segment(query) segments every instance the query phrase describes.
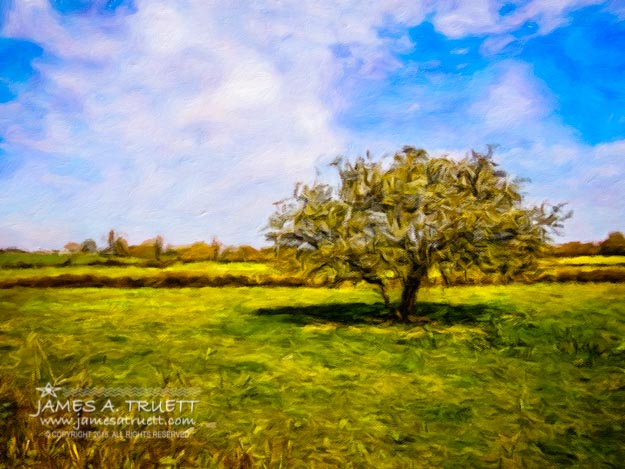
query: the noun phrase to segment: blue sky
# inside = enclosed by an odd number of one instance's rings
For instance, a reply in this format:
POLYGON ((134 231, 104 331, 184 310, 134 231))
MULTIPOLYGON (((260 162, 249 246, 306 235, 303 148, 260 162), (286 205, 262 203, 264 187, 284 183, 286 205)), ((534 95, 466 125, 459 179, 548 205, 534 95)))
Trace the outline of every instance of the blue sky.
POLYGON ((264 245, 262 230, 275 202, 289 194, 295 182, 329 174, 326 164, 337 155, 355 156, 369 150, 382 157, 408 144, 455 157, 496 144, 495 159, 513 174, 531 179, 525 188, 528 202, 567 202, 575 214, 558 240, 603 240, 609 231, 625 230, 625 11, 623 1, 563 0, 402 2, 398 0, 373 2, 208 2, 200 0, 0 0, 0 247, 61 248, 66 242, 94 238, 100 245, 112 227, 135 243, 160 234, 173 245, 216 237, 228 244, 264 245))

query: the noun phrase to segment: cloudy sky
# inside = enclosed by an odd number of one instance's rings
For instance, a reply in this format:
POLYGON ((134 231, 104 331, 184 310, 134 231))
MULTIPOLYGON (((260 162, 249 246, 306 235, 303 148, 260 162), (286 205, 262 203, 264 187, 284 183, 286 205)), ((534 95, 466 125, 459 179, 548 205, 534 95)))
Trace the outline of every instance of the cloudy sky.
POLYGON ((289 195, 296 180, 311 181, 337 155, 356 156, 368 150, 381 156, 409 144, 427 149, 431 154, 464 155, 469 149, 484 150, 487 144, 498 145, 495 159, 513 174, 531 179, 525 188, 529 201, 568 202, 575 213, 560 240, 603 240, 609 231, 625 229, 625 3, 621 0, 522 0, 506 1, 446 0, 311 1, 105 0, 0 0, 0 247, 60 248, 67 242, 93 238, 101 245, 109 228, 124 233, 132 244, 159 234, 169 243, 180 244, 217 237, 226 244, 264 244, 262 231, 275 201, 289 195))

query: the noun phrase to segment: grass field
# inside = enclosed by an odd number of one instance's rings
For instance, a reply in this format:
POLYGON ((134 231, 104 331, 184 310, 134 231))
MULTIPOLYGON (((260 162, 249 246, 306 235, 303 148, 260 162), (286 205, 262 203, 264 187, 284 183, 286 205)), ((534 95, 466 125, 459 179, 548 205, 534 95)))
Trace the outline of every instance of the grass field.
POLYGON ((546 264, 571 265, 625 265, 625 256, 603 256, 598 255, 594 256, 580 256, 572 257, 550 258, 546 260, 546 264))
POLYGON ((0 327, 1 407, 3 420, 23 419, 0 436, 7 467, 46 467, 50 460, 70 462, 56 467, 94 467, 361 467, 384 468, 425 467, 620 467, 625 456, 622 434, 625 424, 625 284, 537 284, 526 285, 432 288, 420 294, 422 321, 411 324, 397 324, 380 308, 378 294, 368 289, 283 288, 109 289, 11 289, 0 291, 0 327), (139 437, 116 442, 44 438, 28 416, 38 396, 33 387, 56 381, 62 387, 198 387, 200 391, 193 436, 183 440, 143 440, 139 437), (14 410, 11 399, 25 407, 14 410))
POLYGON ((277 271, 267 264, 247 262, 224 263, 205 261, 207 262, 179 263, 162 267, 146 267, 138 265, 118 266, 96 265, 73 265, 68 267, 54 266, 44 266, 36 268, 8 268, 0 269, 0 281, 4 280, 39 277, 54 277, 66 274, 79 275, 90 275, 115 278, 129 276, 133 278, 146 278, 164 273, 213 276, 226 275, 280 275, 277 271))
MULTIPOLYGON (((0 288, 19 286, 37 287, 54 286, 99 286, 133 288, 144 286, 210 286, 233 285, 288 285, 306 282, 306 279, 292 273, 288 274, 279 271, 269 263, 247 262, 212 262, 208 261, 184 263, 171 259, 162 263, 133 258, 109 257, 96 254, 76 254, 72 255, 0 252, 0 288), (53 285, 47 279, 58 279, 53 285)), ((527 284, 538 281, 560 282, 565 281, 592 282, 625 282, 625 256, 580 256, 569 258, 545 258, 540 260, 537 270, 517 279, 527 284)), ((459 283, 482 284, 498 283, 492 276, 472 269, 466 278, 458 277, 459 283)), ((443 279, 437 269, 432 269, 429 276, 430 283, 440 285, 443 279)))

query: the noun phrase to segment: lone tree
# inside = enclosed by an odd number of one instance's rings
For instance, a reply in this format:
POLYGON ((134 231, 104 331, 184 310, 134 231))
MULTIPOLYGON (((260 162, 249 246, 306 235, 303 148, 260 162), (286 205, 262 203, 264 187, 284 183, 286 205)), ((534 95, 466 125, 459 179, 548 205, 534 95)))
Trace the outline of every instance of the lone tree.
POLYGON ((300 266, 309 275, 325 274, 336 281, 365 281, 378 287, 388 307, 389 303, 387 288, 395 278, 401 282, 402 292, 398 315, 404 322, 413 313, 418 291, 432 267, 438 267, 446 282, 452 272, 477 268, 484 272, 497 273, 507 278, 533 267, 537 257, 547 245, 550 233, 555 232, 571 213, 563 213, 563 204, 524 207, 520 179, 512 179, 493 162, 491 148, 486 155, 474 152, 460 161, 442 157, 432 158, 423 150, 405 146, 402 151, 396 153, 390 165, 362 157, 352 162, 339 158, 333 163, 340 177, 340 184, 336 188, 326 184, 296 185, 293 197, 277 203, 277 210, 270 218, 267 239, 273 241, 276 249, 295 250, 300 266))

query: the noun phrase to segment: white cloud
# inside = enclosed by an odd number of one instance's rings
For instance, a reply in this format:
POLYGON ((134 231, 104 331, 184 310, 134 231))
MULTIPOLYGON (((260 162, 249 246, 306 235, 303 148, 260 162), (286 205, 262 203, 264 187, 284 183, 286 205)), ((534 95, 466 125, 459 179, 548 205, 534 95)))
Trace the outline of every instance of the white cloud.
MULTIPOLYGON (((136 1, 137 12, 127 16, 87 17, 58 15, 45 0, 16 1, 3 30, 5 35, 32 40, 42 45, 48 54, 36 63, 38 87, 1 108, 15 118, 0 124, 7 151, 20 153, 28 162, 32 151, 42 156, 40 164, 24 164, 8 183, 23 196, 6 197, 13 215, 31 216, 43 226, 65 224, 69 236, 72 225, 82 225, 82 237, 94 236, 111 226, 134 231, 137 236, 153 236, 152 228, 179 243, 218 234, 231 242, 258 242, 259 208, 270 214, 273 201, 287 195, 296 179, 311 178, 318 158, 344 150, 347 139, 333 124, 334 112, 328 97, 334 78, 342 71, 328 47, 335 42, 351 44, 365 63, 382 63, 389 57, 374 27, 387 21, 388 8, 374 2, 358 6, 347 4, 337 9, 333 3, 305 3, 296 8, 283 4, 270 4, 265 11, 239 3, 217 4, 191 0, 175 4, 165 1, 136 1), (80 168, 72 168, 75 159, 86 160, 99 178, 86 184, 80 168), (53 175, 57 161, 49 156, 59 154, 70 161, 65 175, 53 175), (33 120, 39 123, 35 133, 31 127, 33 120), (204 216, 197 222, 193 221, 199 212, 204 216)), ((394 17, 409 23, 420 18, 421 9, 398 7, 394 17)), ((18 238, 14 229, 8 241, 29 243, 31 248, 36 237, 18 238)), ((40 245, 49 245, 49 236, 42 236, 40 245)))
MULTIPOLYGON (((54 11, 47 0, 15 1, 3 28, 4 35, 36 41, 47 53, 34 63, 38 74, 32 86, 15 101, 0 105, 0 132, 5 150, 26 160, 22 167, 3 181, 1 245, 60 247, 67 241, 99 236, 112 227, 126 231, 134 243, 161 233, 169 242, 184 243, 217 235, 227 242, 260 242, 258 230, 272 210, 272 202, 289 194, 295 180, 313 178, 315 164, 339 153, 352 154, 362 142, 369 148, 393 149, 397 135, 350 134, 336 124, 337 114, 350 104, 334 84, 347 77, 376 82, 401 66, 393 52, 407 50, 406 27, 418 24, 431 12, 437 29, 452 37, 491 32, 497 35, 486 48, 495 54, 511 39, 506 34, 528 20, 538 21, 542 32, 565 22, 566 12, 588 2, 532 2, 505 18, 498 16, 496 3, 464 1, 429 3, 396 1, 298 2, 228 2, 136 0, 136 12, 130 15, 62 16, 54 11), (342 43, 351 55, 342 60, 335 57, 330 46, 342 43), (380 27, 399 32, 394 38, 379 34, 380 27)), ((552 103, 527 66, 510 62, 495 73, 498 78, 489 85, 470 110, 469 118, 485 122, 486 135, 497 135, 511 124, 551 146, 555 135, 571 138, 551 116, 552 103)), ((434 146, 441 147, 449 132, 466 133, 467 129, 441 128, 434 146)), ((410 112, 425 112, 428 103, 415 100, 410 112)))
POLYGON ((621 1, 623 0, 608 0, 607 10, 622 20, 625 19, 625 4, 621 1))
POLYGON ((489 37, 485 39, 480 47, 480 53, 488 57, 497 54, 503 50, 506 46, 515 41, 515 36, 508 34, 502 35, 489 37))
POLYGON ((438 30, 447 36, 453 38, 463 37, 469 33, 482 32, 492 32, 492 30, 497 28, 498 16, 496 8, 497 4, 493 2, 464 0, 466 1, 448 0, 437 4, 436 14, 434 20, 434 24, 438 30))
POLYGON ((492 130, 499 130, 517 126, 521 123, 534 123, 545 117, 551 110, 550 101, 546 90, 542 90, 534 77, 530 66, 524 63, 508 61, 496 67, 500 70, 498 77, 485 89, 482 97, 477 100, 472 106, 471 112, 480 118, 487 129, 492 130))
POLYGON ((619 230, 625 233, 625 168, 623 164, 623 157, 625 149, 625 140, 604 144, 600 144, 593 148, 580 148, 575 170, 567 183, 571 194, 570 203, 573 209, 577 211, 578 216, 573 218, 569 224, 569 232, 584 240, 590 241, 603 239, 608 235, 607 231, 619 230))
POLYGON ((582 144, 571 138, 563 138, 554 143, 546 143, 545 140, 537 141, 525 148, 504 148, 495 154, 496 160, 503 163, 503 167, 507 169, 514 168, 514 175, 525 177, 530 176, 530 182, 524 186, 530 203, 539 204, 545 201, 556 203, 566 202, 566 209, 574 211, 573 217, 565 223, 564 236, 554 241, 561 242, 572 240, 593 241, 604 239, 609 231, 620 230, 625 232, 625 168, 622 163, 625 146, 625 140, 593 146, 582 144))
POLYGON ((533 21, 537 23, 539 27, 538 34, 547 34, 557 28, 567 23, 567 15, 570 11, 592 5, 602 4, 604 0, 533 0, 510 16, 509 25, 516 26, 521 25, 527 21, 533 21))
POLYGON ((457 38, 472 35, 499 34, 504 35, 519 28, 529 21, 537 24, 537 29, 533 34, 545 35, 568 22, 567 16, 571 11, 591 5, 602 4, 605 0, 532 0, 507 15, 500 16, 499 11, 503 3, 496 0, 477 1, 473 0, 444 0, 435 4, 433 23, 438 30, 449 37, 457 38))

